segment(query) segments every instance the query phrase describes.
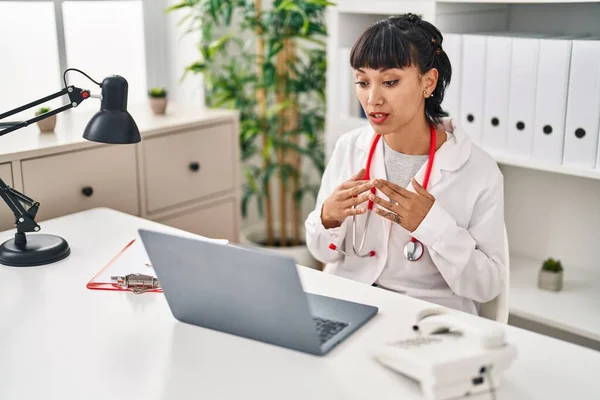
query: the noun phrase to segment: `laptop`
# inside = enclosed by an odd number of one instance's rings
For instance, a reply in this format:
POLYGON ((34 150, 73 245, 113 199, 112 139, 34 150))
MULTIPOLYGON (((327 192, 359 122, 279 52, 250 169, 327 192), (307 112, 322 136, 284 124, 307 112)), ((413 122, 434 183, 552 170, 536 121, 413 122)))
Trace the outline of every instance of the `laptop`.
POLYGON ((174 318, 182 322, 243 337, 314 355, 325 355, 356 331, 378 313, 377 307, 304 292, 302 288, 294 259, 274 252, 171 235, 140 228, 139 233, 174 318))

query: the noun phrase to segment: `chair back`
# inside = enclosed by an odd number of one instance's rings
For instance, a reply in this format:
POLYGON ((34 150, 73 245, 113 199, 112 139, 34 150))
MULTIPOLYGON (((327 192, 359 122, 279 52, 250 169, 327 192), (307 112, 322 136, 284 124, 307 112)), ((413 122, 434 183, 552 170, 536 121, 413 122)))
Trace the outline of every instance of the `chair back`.
POLYGON ((507 234, 506 227, 504 229, 505 251, 506 269, 505 280, 505 284, 501 293, 497 297, 490 301, 480 305, 480 316, 489 319, 504 323, 508 323, 509 310, 509 306, 508 302, 509 298, 510 282, 510 254, 507 234))

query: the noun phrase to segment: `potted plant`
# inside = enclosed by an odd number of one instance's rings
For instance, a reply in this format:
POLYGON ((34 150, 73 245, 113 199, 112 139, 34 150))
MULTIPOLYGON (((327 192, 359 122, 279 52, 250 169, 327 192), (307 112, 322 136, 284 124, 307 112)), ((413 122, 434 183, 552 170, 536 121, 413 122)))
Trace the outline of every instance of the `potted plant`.
POLYGON ((563 268, 561 262, 552 258, 548 258, 550 259, 545 260, 539 273, 538 280, 538 286, 543 289, 557 291, 561 291, 563 284, 563 268))
POLYGON ((165 115, 168 100, 167 93, 166 89, 161 87, 149 88, 148 93, 150 104, 152 110, 155 115, 165 115))
POLYGON ((264 9, 261 0, 185 0, 170 7, 168 11, 188 9, 189 13, 180 22, 189 24, 186 32, 199 35, 199 59, 184 69, 182 79, 189 73, 203 73, 206 107, 237 109, 240 113, 240 147, 245 181, 243 186, 242 215, 246 219, 250 203, 255 202, 259 216, 264 220, 260 225, 244 228, 242 233, 243 241, 293 255, 298 264, 316 268, 320 267, 307 250, 304 241, 302 203, 308 193, 316 198, 325 163, 323 139, 325 109, 326 65, 325 38, 327 34, 324 20, 327 7, 334 4, 324 0, 274 0, 269 9, 264 9))
MULTIPOLYGON (((41 132, 53 132, 56 126, 57 120, 57 116, 56 114, 41 120, 37 121, 37 124, 41 132)), ((41 115, 51 111, 51 107, 41 107, 35 112, 35 116, 41 115)))

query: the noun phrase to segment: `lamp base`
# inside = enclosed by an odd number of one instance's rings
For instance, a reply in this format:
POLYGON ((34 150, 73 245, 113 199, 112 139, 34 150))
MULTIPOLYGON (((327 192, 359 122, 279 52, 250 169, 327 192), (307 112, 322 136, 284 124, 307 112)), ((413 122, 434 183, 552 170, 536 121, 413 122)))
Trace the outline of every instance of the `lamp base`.
POLYGON ((56 235, 42 234, 35 234, 24 237, 26 235, 17 233, 14 239, 6 240, 0 247, 0 263, 7 266, 24 267, 37 266, 49 264, 66 258, 70 253, 70 248, 66 240, 56 235), (14 243, 17 240, 19 244, 14 243))

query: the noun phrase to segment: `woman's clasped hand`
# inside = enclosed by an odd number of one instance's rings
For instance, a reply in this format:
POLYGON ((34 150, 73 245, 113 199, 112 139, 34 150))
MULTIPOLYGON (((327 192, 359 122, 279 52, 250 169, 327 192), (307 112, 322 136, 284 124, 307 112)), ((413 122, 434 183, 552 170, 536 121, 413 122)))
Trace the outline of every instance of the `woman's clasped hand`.
POLYGON ((402 187, 382 179, 375 179, 373 182, 375 187, 387 196, 392 201, 388 201, 379 196, 371 194, 368 198, 379 206, 375 210, 377 214, 398 224, 410 232, 414 232, 424 219, 435 202, 435 198, 428 192, 412 177, 412 184, 416 192, 412 192, 402 187))
POLYGON ((322 214, 321 218, 324 226, 329 229, 335 227, 340 226, 347 217, 365 213, 366 208, 357 206, 368 201, 369 192, 374 186, 374 182, 369 180, 363 180, 365 173, 365 169, 361 169, 358 173, 337 187, 329 197, 325 201, 322 208, 322 214))
POLYGON ((398 224, 410 232, 415 231, 424 219, 435 202, 435 198, 413 178, 411 182, 416 191, 414 192, 383 179, 363 180, 364 168, 355 175, 337 187, 324 203, 322 209, 322 222, 327 229, 340 226, 347 217, 363 214, 368 210, 364 203, 370 200, 377 205, 373 208, 377 214, 398 224), (389 201, 378 195, 371 193, 371 189, 375 187, 388 197, 389 201))

